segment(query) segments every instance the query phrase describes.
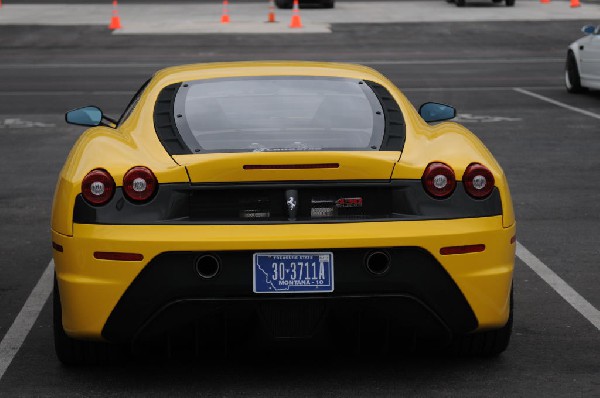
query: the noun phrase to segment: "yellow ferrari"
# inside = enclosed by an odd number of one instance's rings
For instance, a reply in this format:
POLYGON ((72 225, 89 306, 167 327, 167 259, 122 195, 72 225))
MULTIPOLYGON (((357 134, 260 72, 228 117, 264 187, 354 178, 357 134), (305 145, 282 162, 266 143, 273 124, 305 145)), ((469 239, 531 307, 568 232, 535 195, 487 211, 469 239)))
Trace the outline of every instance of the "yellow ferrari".
POLYGON ((215 347, 235 342, 240 347, 294 346, 312 350, 339 345, 343 350, 387 352, 408 347, 446 349, 461 355, 497 355, 507 348, 512 328, 512 280, 515 250, 515 218, 506 178, 499 164, 473 133, 451 120, 456 114, 454 107, 428 102, 416 110, 396 86, 375 70, 359 65, 309 62, 241 62, 188 65, 160 70, 139 90, 119 120, 109 119, 98 107, 88 106, 67 112, 66 122, 89 127, 73 147, 59 176, 54 199, 51 229, 55 267, 54 312, 55 346, 58 358, 65 364, 96 363, 150 342, 165 342, 167 347, 202 356, 215 347))

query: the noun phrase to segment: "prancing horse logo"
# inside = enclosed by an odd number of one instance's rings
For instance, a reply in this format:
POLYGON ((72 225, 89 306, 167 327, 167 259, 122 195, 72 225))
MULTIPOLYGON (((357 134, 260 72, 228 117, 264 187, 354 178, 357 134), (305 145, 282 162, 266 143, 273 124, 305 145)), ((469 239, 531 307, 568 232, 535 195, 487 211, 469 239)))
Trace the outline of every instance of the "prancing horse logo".
POLYGON ((287 203, 289 211, 291 212, 295 209, 296 205, 296 202, 293 196, 288 198, 287 203))
POLYGON ((288 220, 295 220, 297 215, 298 209, 298 191, 294 189, 290 189, 285 192, 286 203, 288 211, 288 220))

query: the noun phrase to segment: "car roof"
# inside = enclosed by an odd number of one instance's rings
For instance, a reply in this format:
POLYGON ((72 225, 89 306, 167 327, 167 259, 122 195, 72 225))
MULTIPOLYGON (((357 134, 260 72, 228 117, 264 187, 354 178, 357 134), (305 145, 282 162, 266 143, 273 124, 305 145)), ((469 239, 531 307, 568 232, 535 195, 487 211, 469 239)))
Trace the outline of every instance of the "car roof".
POLYGON ((154 82, 162 87, 178 82, 227 77, 262 76, 317 76, 340 77, 370 80, 383 83, 387 80, 383 75, 371 68, 362 65, 342 63, 303 61, 243 61, 241 62, 228 62, 193 64, 169 67, 158 71, 155 75, 154 82))

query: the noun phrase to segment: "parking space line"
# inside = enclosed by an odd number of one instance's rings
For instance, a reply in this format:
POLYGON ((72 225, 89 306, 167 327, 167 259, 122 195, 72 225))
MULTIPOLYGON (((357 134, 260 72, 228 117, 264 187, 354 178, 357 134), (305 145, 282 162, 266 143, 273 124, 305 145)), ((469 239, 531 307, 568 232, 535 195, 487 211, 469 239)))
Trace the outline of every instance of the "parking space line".
MULTIPOLYGON (((565 58, 526 58, 476 58, 454 59, 426 59, 404 60, 346 60, 332 59, 326 62, 335 62, 368 65, 444 65, 467 64, 532 64, 563 63, 565 58)), ((163 68, 178 65, 174 63, 78 63, 28 63, 0 64, 0 69, 54 69, 75 68, 79 69, 88 68, 109 68, 113 69, 124 68, 163 68)), ((199 61, 180 60, 183 62, 197 63, 199 61)), ((216 60, 206 60, 207 64, 216 60)))
POLYGON ((574 308, 600 331, 600 311, 578 293, 545 264, 529 251, 521 244, 517 242, 516 256, 520 259, 574 308))
POLYGON ((565 58, 516 58, 512 59, 508 58, 467 58, 465 59, 442 59, 420 60, 394 60, 386 61, 382 60, 366 61, 339 61, 369 65, 444 65, 467 64, 512 64, 549 63, 563 63, 565 58))
MULTIPOLYGON (((415 88, 401 88, 401 92, 438 92, 449 91, 476 92, 499 91, 514 91, 514 87, 498 86, 494 86, 490 87, 431 87, 425 88, 421 87, 415 88)), ((528 87, 529 89, 540 90, 554 90, 562 88, 562 86, 536 86, 534 87, 528 87)))
POLYGON ((55 261, 51 260, 17 316, 9 329, 0 343, 0 381, 19 350, 36 321, 50 294, 53 288, 54 262, 55 261))
POLYGON ((561 102, 539 94, 530 91, 522 88, 513 88, 513 90, 518 92, 541 100, 558 106, 593 118, 600 119, 600 114, 599 114, 566 104, 561 102))
MULTIPOLYGON (((54 261, 51 260, 11 326, 0 343, 0 381, 23 344, 53 290, 54 261)), ((540 260, 517 241, 516 255, 543 280, 549 285, 575 309, 600 331, 600 312, 540 260)))
MULTIPOLYGON (((97 95, 101 96, 106 95, 125 95, 129 96, 133 95, 135 91, 120 90, 104 91, 100 90, 88 91, 62 91, 0 91, 0 96, 12 96, 16 97, 23 96, 66 96, 83 95, 81 96, 97 95)), ((451 92, 455 91, 470 92, 504 91, 515 91, 514 87, 493 86, 491 87, 443 87, 415 88, 402 88, 401 92, 451 92)), ((535 90, 556 90, 562 88, 562 86, 536 86, 534 87, 527 87, 528 89, 535 90)))
POLYGON ((132 95, 136 92, 133 90, 131 91, 0 91, 0 96, 53 96, 57 95, 61 96, 90 95, 132 95))

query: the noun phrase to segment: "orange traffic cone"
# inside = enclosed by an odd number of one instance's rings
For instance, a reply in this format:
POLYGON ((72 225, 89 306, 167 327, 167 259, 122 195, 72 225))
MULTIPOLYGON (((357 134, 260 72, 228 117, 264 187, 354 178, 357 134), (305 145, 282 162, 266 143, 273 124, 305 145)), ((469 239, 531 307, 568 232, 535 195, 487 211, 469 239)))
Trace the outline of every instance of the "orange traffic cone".
POLYGON ((289 27, 292 28, 301 28, 303 27, 299 11, 299 2, 298 0, 294 0, 293 5, 293 13, 289 27))
POLYGON ((581 5, 579 0, 571 0, 570 5, 571 9, 572 8, 580 7, 581 5))
POLYGON ((230 20, 228 8, 228 4, 229 4, 228 0, 223 0, 222 11, 221 22, 222 24, 226 24, 230 22, 230 20))
POLYGON ((121 29, 122 27, 118 13, 118 4, 117 0, 113 0, 113 8, 111 21, 109 27, 110 31, 111 30, 121 29))
POLYGON ((275 12, 275 7, 274 0, 269 0, 269 9, 268 18, 266 22, 271 23, 278 22, 276 21, 275 12))

